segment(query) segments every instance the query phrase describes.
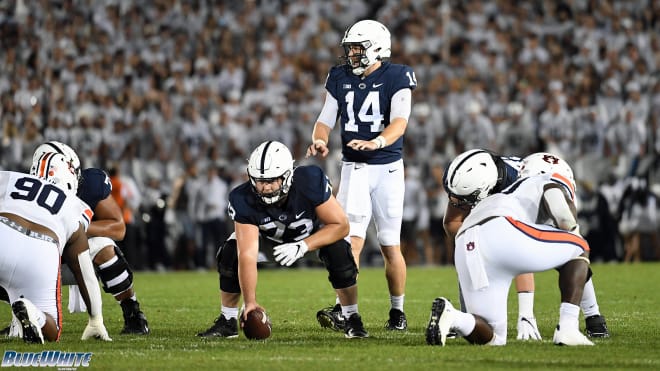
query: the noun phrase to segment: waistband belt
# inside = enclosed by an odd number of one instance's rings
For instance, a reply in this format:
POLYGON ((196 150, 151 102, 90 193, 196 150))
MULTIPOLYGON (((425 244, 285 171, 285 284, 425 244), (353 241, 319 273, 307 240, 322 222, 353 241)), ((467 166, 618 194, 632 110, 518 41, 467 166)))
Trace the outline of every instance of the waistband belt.
POLYGON ((31 230, 3 216, 0 216, 0 222, 17 231, 27 236, 49 242, 59 245, 58 240, 50 236, 37 232, 31 230))

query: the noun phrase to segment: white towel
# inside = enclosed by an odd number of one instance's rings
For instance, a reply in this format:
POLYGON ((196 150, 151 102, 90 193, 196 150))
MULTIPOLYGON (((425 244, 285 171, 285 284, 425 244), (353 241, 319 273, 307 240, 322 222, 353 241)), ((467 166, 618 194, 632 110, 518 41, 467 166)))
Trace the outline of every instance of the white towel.
POLYGON ((68 309, 70 313, 80 313, 88 311, 86 305, 77 285, 69 285, 69 296, 68 309))
POLYGON ((480 252, 481 248, 479 238, 479 232, 480 226, 475 226, 465 231, 464 234, 463 241, 471 246, 464 246, 466 252, 465 256, 466 264, 473 290, 480 290, 489 286, 489 280, 485 268, 483 259, 480 252))

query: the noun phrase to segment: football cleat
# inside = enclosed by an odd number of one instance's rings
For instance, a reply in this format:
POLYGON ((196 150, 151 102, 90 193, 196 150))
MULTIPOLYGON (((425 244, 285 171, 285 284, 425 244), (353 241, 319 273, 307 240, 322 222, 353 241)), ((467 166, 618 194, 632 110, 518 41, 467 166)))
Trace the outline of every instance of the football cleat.
POLYGON ((389 320, 385 324, 385 329, 395 331, 405 331, 407 328, 407 320, 404 312, 397 309, 392 308, 389 312, 389 320))
POLYGON ((150 333, 146 317, 140 309, 139 304, 136 300, 126 299, 120 303, 122 309, 124 320, 124 327, 120 334, 135 334, 146 335, 150 333))
POLYGON ((38 309, 28 300, 24 298, 21 298, 12 303, 12 310, 21 326, 23 340, 27 343, 34 343, 43 344, 44 340, 42 331, 37 321, 38 314, 37 316, 38 309))
POLYGON ((223 315, 219 316, 221 317, 216 318, 213 325, 208 329, 204 331, 197 334, 198 337, 213 338, 211 337, 232 338, 238 338, 238 327, 236 318, 232 318, 228 319, 223 315))
POLYGON ((360 315, 357 313, 353 313, 345 322, 345 338, 365 338, 370 337, 368 333, 364 328, 360 315))
POLYGON ((456 315, 454 308, 446 298, 441 297, 434 299, 432 306, 429 320, 426 331, 426 340, 428 345, 440 345, 444 346, 447 338, 451 332, 451 326, 456 315))
POLYGON ((580 346, 593 346, 594 344, 583 334, 578 329, 572 330, 566 329, 562 330, 558 324, 554 332, 553 341, 555 345, 580 346))
POLYGON ((587 336, 593 338, 606 338, 610 337, 610 335, 606 324, 605 317, 599 314, 600 315, 595 315, 585 318, 587 336))
POLYGON ((346 321, 342 314, 341 305, 339 304, 335 304, 337 305, 324 308, 318 311, 316 316, 319 323, 323 328, 327 328, 331 329, 335 331, 344 331, 345 329, 346 321))

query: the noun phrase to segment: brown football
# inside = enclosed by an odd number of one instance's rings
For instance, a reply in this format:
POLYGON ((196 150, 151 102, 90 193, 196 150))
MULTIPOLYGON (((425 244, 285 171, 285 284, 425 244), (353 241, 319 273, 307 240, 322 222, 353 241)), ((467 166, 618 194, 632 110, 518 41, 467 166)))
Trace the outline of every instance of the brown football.
POLYGON ((241 320, 241 327, 244 333, 245 337, 251 340, 263 340, 269 338, 272 331, 270 318, 264 310, 256 309, 248 313, 247 317, 244 321, 242 312, 240 316, 241 320))

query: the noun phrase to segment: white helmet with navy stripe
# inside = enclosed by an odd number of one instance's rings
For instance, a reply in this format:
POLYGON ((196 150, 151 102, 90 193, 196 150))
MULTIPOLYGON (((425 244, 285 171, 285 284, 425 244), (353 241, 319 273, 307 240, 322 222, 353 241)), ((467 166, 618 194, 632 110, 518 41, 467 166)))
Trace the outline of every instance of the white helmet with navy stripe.
POLYGON ((288 192, 292 182, 294 161, 288 148, 280 142, 274 141, 267 141, 260 144, 250 155, 247 170, 253 189, 262 202, 269 205, 274 204, 286 198, 288 192), (282 178, 282 184, 279 190, 269 193, 261 193, 256 190, 256 182, 261 181, 272 180, 282 178))
POLYGON ((70 161, 62 154, 49 152, 44 152, 37 160, 33 162, 29 173, 56 185, 61 188, 71 191, 75 193, 78 188, 78 178, 70 161))
POLYGON ((460 200, 460 204, 454 205, 459 207, 466 206, 472 207, 488 196, 497 185, 500 178, 497 164, 493 155, 488 151, 481 149, 473 149, 462 153, 455 158, 450 164, 445 172, 443 182, 446 190, 450 196, 460 200))

